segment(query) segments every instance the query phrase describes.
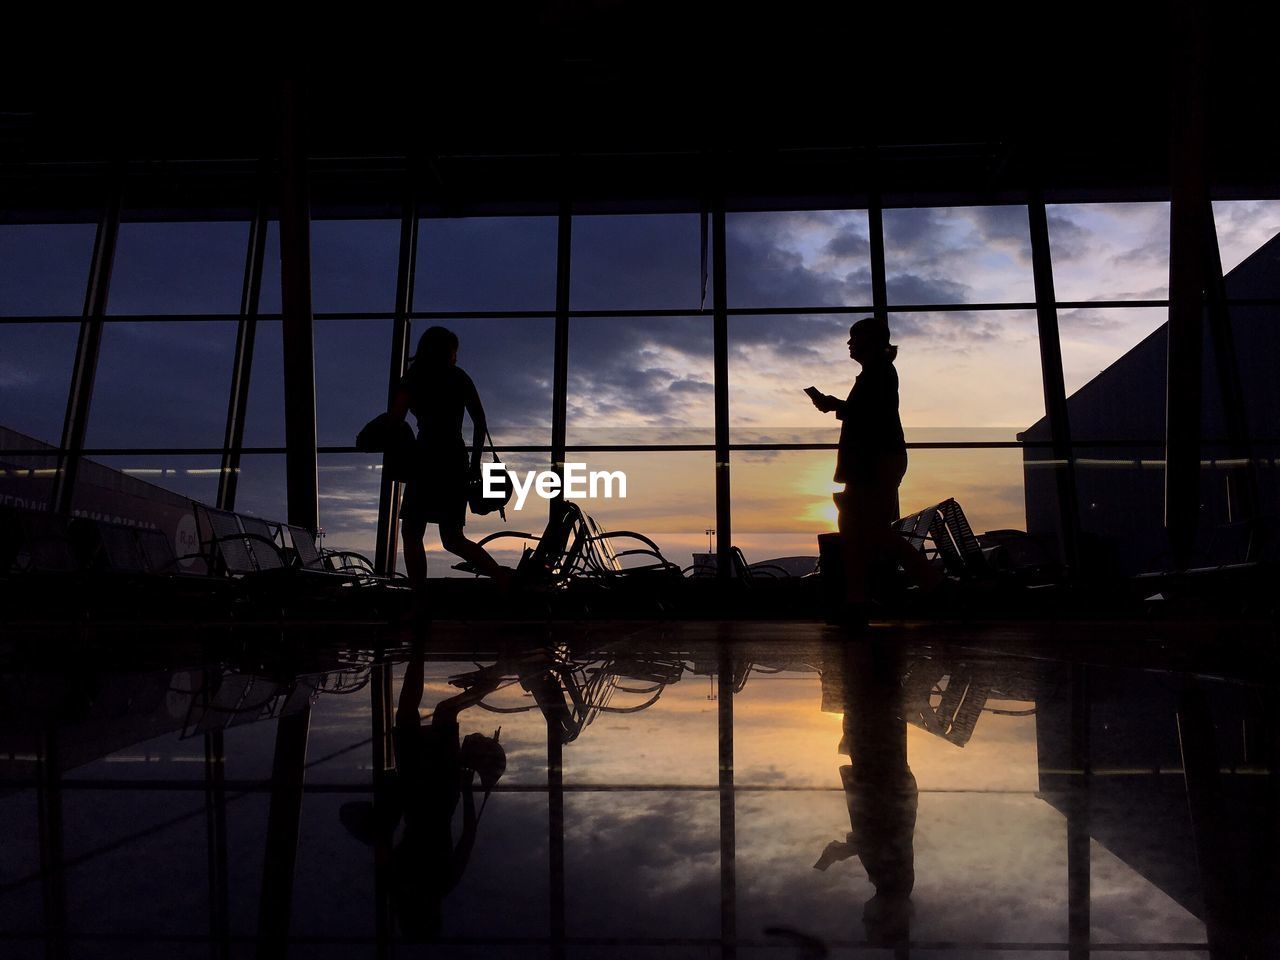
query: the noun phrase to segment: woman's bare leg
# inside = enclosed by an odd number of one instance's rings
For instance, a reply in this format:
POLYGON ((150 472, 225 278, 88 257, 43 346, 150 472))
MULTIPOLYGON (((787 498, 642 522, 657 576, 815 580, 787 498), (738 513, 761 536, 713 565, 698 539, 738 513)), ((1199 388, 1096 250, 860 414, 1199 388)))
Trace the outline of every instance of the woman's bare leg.
POLYGON ((401 535, 407 576, 414 586, 425 584, 427 573, 426 553, 423 538, 425 531, 425 523, 417 523, 406 520, 402 522, 401 535))
POLYGON ((505 581, 508 571, 497 563, 483 547, 466 537, 461 526, 440 524, 441 543, 445 549, 470 563, 482 573, 497 580, 505 581))

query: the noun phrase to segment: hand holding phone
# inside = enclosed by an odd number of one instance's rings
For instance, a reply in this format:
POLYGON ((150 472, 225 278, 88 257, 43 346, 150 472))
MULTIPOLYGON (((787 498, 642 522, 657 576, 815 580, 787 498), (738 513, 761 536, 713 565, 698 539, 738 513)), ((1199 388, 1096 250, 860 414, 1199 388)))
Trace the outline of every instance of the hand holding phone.
POLYGON ((817 409, 823 412, 828 412, 833 408, 828 397, 820 391, 814 386, 808 386, 804 391, 809 397, 817 409))

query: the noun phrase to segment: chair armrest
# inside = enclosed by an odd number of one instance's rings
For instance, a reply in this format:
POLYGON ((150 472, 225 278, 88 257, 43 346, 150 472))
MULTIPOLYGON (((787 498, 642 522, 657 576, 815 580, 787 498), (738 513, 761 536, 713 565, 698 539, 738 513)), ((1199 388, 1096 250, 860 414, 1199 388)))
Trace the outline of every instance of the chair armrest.
POLYGON ((483 546, 493 541, 503 538, 520 538, 537 542, 541 540, 541 535, 537 535, 516 531, 501 531, 488 535, 477 542, 477 546, 483 546))

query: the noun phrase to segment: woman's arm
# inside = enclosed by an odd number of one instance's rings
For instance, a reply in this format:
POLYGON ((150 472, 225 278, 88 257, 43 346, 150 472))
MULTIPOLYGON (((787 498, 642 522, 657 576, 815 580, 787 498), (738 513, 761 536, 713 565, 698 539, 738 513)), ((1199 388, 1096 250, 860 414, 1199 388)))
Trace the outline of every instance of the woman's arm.
POLYGON ((473 438, 471 446, 470 469, 471 473, 479 473, 485 439, 487 432, 487 423, 483 407, 473 382, 468 377, 466 383, 465 408, 473 423, 473 438))

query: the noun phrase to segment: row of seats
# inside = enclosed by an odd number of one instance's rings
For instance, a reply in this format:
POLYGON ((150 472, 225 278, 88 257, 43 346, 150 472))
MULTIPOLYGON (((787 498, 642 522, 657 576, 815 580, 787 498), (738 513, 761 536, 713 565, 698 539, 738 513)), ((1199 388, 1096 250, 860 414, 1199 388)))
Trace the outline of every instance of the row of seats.
POLYGON ((186 609, 217 615, 231 604, 239 608, 269 603, 358 597, 365 606, 394 609, 408 592, 404 578, 378 576, 368 558, 350 551, 323 551, 313 533, 298 525, 278 523, 193 503, 192 513, 198 544, 194 552, 179 554, 170 535, 164 530, 88 517, 66 517, 52 512, 14 508, 0 508, 0 584, 5 585, 6 602, 19 616, 63 614, 76 609, 85 614, 107 610, 122 611, 132 606, 170 607, 176 601, 186 609))

